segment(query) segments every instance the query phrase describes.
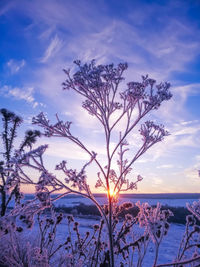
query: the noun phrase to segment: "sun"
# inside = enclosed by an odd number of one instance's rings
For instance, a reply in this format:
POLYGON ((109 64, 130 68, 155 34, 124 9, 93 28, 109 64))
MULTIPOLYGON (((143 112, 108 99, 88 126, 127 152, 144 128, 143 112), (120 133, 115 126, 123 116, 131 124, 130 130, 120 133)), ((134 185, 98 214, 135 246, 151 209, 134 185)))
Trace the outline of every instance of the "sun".
POLYGON ((108 195, 112 197, 114 197, 116 195, 116 191, 114 191, 111 187, 108 191, 108 195))

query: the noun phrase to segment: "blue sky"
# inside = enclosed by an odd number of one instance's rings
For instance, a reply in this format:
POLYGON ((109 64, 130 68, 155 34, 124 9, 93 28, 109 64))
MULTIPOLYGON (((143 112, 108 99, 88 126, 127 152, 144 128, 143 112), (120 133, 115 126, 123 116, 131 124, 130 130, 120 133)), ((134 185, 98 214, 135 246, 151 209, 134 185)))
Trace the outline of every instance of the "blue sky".
MULTIPOLYGON (((98 63, 112 63, 126 62, 130 65, 125 77, 127 81, 140 81, 141 75, 147 74, 158 81, 169 81, 172 85, 173 99, 163 105, 158 112, 154 112, 150 118, 164 124, 171 134, 161 143, 154 147, 136 163, 133 172, 133 178, 140 173, 145 179, 139 184, 138 192, 199 192, 200 182, 197 171, 200 166, 200 24, 200 1, 148 1, 122 0, 80 1, 61 0, 33 1, 23 0, 17 1, 1 0, 0 5, 0 97, 0 106, 11 110, 24 117, 24 129, 31 126, 31 118, 42 111, 48 114, 49 118, 53 120, 57 112, 63 119, 73 121, 73 129, 75 134, 84 140, 92 150, 97 151, 100 157, 104 157, 103 141, 98 124, 85 112, 81 110, 81 100, 71 92, 62 91, 61 83, 66 79, 62 68, 73 68, 73 59, 79 59, 86 63, 95 58, 98 63)), ((49 169, 63 159, 67 159, 69 166, 80 168, 87 158, 82 152, 76 149, 67 140, 41 139, 38 144, 49 143, 46 159, 49 169)), ((90 167, 88 171, 88 178, 92 185, 95 180, 95 168, 90 167)), ((136 131, 129 142, 133 145, 138 136, 136 131)))

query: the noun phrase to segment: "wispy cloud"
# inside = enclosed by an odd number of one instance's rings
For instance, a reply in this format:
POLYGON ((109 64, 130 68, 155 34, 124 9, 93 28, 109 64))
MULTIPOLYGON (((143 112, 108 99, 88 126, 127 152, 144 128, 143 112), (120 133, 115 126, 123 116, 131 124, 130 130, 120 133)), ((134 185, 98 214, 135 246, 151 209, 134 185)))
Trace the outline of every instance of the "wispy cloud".
POLYGON ((157 166, 157 169, 167 169, 172 168, 175 166, 171 164, 164 164, 162 165, 157 166))
POLYGON ((13 60, 15 59, 11 59, 7 62, 7 66, 10 70, 12 75, 13 74, 16 73, 25 66, 26 63, 24 59, 20 60, 22 61, 13 60))
POLYGON ((19 100, 24 100, 29 103, 33 103, 35 99, 34 100, 33 94, 34 88, 30 87, 26 89, 14 88, 9 87, 5 87, 3 88, 7 89, 8 95, 13 97, 19 100))
POLYGON ((13 98, 17 100, 23 100, 31 104, 35 109, 38 105, 43 106, 44 106, 43 103, 39 102, 36 101, 34 97, 34 88, 32 87, 21 88, 15 87, 14 88, 6 85, 1 88, 0 87, 1 92, 1 96, 2 95, 6 97, 10 97, 13 98))
POLYGON ((159 187, 162 183, 163 185, 163 183, 162 179, 158 177, 154 177, 153 179, 152 177, 152 187, 159 187))
MULTIPOLYGON (((90 157, 87 152, 86 152, 78 146, 66 138, 55 140, 55 138, 50 139, 48 138, 49 139, 44 139, 40 140, 37 142, 37 146, 41 144, 41 145, 45 143, 49 146, 46 152, 46 154, 50 156, 54 156, 61 159, 65 159, 82 160, 84 161, 90 159, 90 157)), ((100 161, 105 158, 106 152, 106 151, 102 144, 94 143, 94 140, 87 140, 87 144, 83 142, 90 151, 90 148, 97 153, 97 157, 100 161)))
POLYGON ((182 175, 183 175, 188 182, 189 183, 196 186, 199 186, 200 180, 199 181, 198 171, 197 167, 200 168, 200 164, 197 164, 199 165, 192 166, 188 168, 187 168, 184 170, 182 175))
MULTIPOLYGON (((175 71, 185 71, 187 64, 193 60, 198 53, 197 49, 199 41, 195 39, 194 44, 184 42, 183 36, 188 35, 188 28, 179 25, 180 32, 171 30, 177 26, 177 21, 171 21, 171 27, 167 28, 168 34, 161 33, 151 32, 151 38, 145 40, 137 28, 130 25, 126 22, 118 20, 113 20, 105 28, 95 32, 88 32, 74 36, 69 40, 64 35, 62 36, 63 44, 67 50, 61 50, 54 59, 57 66, 61 66, 60 68, 67 66, 67 61, 63 61, 66 57, 66 51, 72 60, 78 58, 85 62, 95 58, 98 63, 105 63, 125 61, 129 62, 129 68, 126 74, 127 81, 136 80, 140 81, 140 75, 149 73, 151 77, 157 79, 158 83, 162 81, 169 80, 175 71), (162 42, 159 41, 161 37, 162 42), (173 37, 168 38, 173 35, 173 37), (127 41, 127 36, 129 36, 127 41)), ((189 115, 187 110, 185 104, 189 96, 194 95, 200 85, 196 83, 194 84, 188 84, 180 86, 172 86, 173 99, 163 105, 160 110, 158 117, 160 117, 161 121, 166 120, 176 121, 176 120, 189 115)), ((48 80, 51 80, 52 67, 48 66, 46 70, 40 69, 40 77, 44 71, 47 84, 40 89, 50 98, 49 91, 43 88, 53 87, 48 80)), ((47 61, 50 56, 52 49, 56 45, 57 41, 52 41, 45 53, 42 62, 47 61)), ((53 90, 61 91, 59 77, 62 75, 57 75, 58 79, 54 75, 54 79, 59 80, 53 90)), ((173 82, 178 84, 178 80, 173 82)), ((192 30, 192 37, 194 33, 192 30)))
POLYGON ((189 25, 187 27, 174 19, 166 22, 163 21, 163 28, 158 29, 158 31, 150 31, 146 34, 138 28, 125 21, 115 19, 110 21, 110 22, 107 26, 95 33, 88 33, 82 36, 77 36, 73 43, 68 43, 68 50, 77 55, 84 61, 88 61, 95 58, 100 62, 119 61, 127 61, 130 63, 132 72, 139 76, 144 73, 149 73, 157 79, 169 79, 172 72, 186 69, 186 63, 194 59, 199 52, 198 48, 200 43, 200 39, 196 37, 195 38, 196 32, 191 29, 189 25), (188 36, 195 41, 187 42, 183 40, 188 36))
MULTIPOLYGON (((128 20, 114 16, 110 16, 108 12, 104 12, 103 17, 101 10, 106 11, 110 3, 102 2, 95 5, 92 3, 86 4, 81 1, 75 3, 70 0, 67 6, 64 1, 57 2, 53 1, 47 5, 42 3, 42 9, 37 8, 41 4, 38 0, 31 3, 26 3, 20 7, 15 6, 24 12, 30 17, 40 30, 38 38, 49 43, 40 61, 46 64, 53 57, 54 64, 62 68, 74 59, 79 58, 85 62, 95 58, 98 63, 105 63, 127 61, 130 66, 127 75, 127 80, 135 80, 139 79, 141 74, 149 73, 152 78, 156 78, 158 82, 171 79, 175 71, 182 71, 187 70, 187 63, 191 62, 199 53, 199 48, 200 40, 198 32, 198 28, 185 18, 178 19, 174 10, 175 5, 171 2, 167 5, 161 6, 157 4, 150 5, 144 2, 140 5, 135 5, 135 8, 129 7, 127 10, 127 16, 128 20), (156 16, 156 21, 152 24, 151 18, 156 16), (146 10, 145 17, 143 13, 144 8, 146 10), (101 23, 95 23, 101 18, 101 23), (55 36, 51 39, 50 40, 50 36, 55 36), (44 26, 40 28, 40 24, 44 26)), ((173 100, 162 108, 160 113, 163 117, 171 119, 182 115, 183 111, 183 106, 191 90, 191 85, 187 85, 182 87, 173 88, 174 98, 180 101, 173 100), (177 112, 171 112, 175 108, 177 112)), ((52 72, 52 67, 45 64, 45 70, 42 66, 38 69, 38 78, 41 83, 41 78, 44 74, 48 76, 40 90, 49 97, 55 98, 53 94, 44 88, 49 88, 52 72)), ((54 86, 53 92, 60 90, 60 86, 59 75, 54 72, 54 84, 57 79, 57 86, 54 86)), ((187 5, 185 4, 180 7, 187 10, 187 5)), ((181 5, 178 1, 176 5, 181 5)))
POLYGON ((46 50, 44 54, 44 55, 40 61, 43 63, 47 62, 51 57, 56 56, 54 55, 58 52, 62 45, 62 41, 57 37, 57 34, 51 41, 46 50))

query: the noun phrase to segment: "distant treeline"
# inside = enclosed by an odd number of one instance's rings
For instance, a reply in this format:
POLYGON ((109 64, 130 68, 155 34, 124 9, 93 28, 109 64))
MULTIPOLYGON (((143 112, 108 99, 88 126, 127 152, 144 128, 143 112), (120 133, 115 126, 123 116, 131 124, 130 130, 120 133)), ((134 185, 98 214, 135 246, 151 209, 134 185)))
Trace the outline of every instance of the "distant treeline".
MULTIPOLYGON (((55 211, 57 212, 61 212, 75 215, 94 216, 100 216, 100 214, 96 206, 94 205, 86 205, 82 203, 76 206, 70 207, 63 206, 55 207, 55 211)), ((186 222, 186 216, 190 214, 192 214, 184 207, 178 207, 162 206, 162 209, 167 209, 171 210, 174 215, 169 218, 169 222, 174 223, 181 224, 185 224, 186 222)), ((138 207, 135 206, 127 210, 123 210, 120 214, 119 217, 123 218, 125 215, 126 214, 128 213, 135 217, 138 213, 139 211, 138 207)))

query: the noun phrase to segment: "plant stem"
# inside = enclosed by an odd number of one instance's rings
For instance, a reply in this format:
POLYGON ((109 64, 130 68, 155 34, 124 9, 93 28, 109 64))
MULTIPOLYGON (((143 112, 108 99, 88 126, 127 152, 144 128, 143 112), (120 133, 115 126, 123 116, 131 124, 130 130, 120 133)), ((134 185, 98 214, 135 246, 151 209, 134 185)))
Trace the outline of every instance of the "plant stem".
POLYGON ((113 238, 112 223, 112 199, 110 195, 110 194, 108 195, 109 199, 109 230, 108 228, 109 232, 109 236, 110 252, 110 261, 111 267, 114 267, 114 258, 113 243, 113 238))
POLYGON ((2 218, 5 214, 6 208, 6 193, 4 189, 2 189, 1 196, 1 216, 2 218))

